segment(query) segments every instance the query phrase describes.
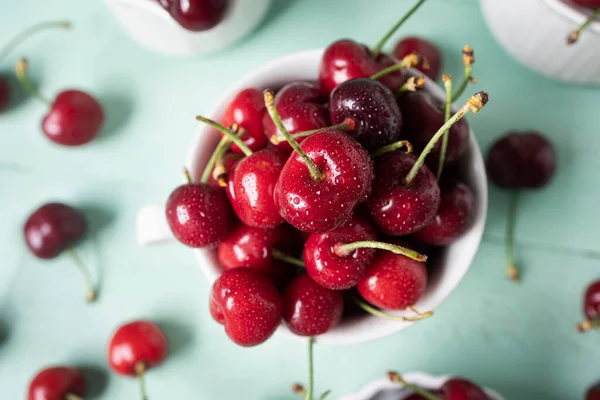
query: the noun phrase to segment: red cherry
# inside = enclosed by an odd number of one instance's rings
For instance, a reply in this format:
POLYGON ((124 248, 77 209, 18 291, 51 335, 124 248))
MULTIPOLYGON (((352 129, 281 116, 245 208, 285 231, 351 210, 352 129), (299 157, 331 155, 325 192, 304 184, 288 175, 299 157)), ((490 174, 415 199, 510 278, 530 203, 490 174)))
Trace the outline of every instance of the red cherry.
POLYGON ((597 9, 600 8, 600 0, 573 0, 573 2, 580 6, 589 8, 593 9, 597 9))
POLYGON ((254 346, 264 342, 271 336, 279 325, 281 320, 282 300, 277 290, 267 277, 249 268, 235 268, 224 272, 213 284, 210 301, 210 311, 215 321, 224 325, 227 335, 236 343, 244 347, 254 346))
POLYGON ((158 0, 161 4, 170 14, 175 21, 185 29, 195 32, 200 32, 212 29, 220 23, 224 18, 230 2, 229 0, 158 0))
POLYGON ((600 400, 600 383, 598 383, 593 386, 589 388, 586 394, 586 400, 600 400))
POLYGON ((372 226, 363 219, 354 217, 350 222, 329 232, 310 235, 304 247, 304 260, 306 267, 306 271, 313 280, 323 287, 334 290, 348 289, 354 286, 364 274, 375 255, 375 249, 361 248, 354 250, 349 256, 338 256, 335 251, 335 245, 360 241, 375 240, 377 235, 372 226))
POLYGON ((371 304, 382 309, 401 310, 414 305, 422 297, 427 285, 427 271, 424 263, 390 252, 378 252, 371 265, 357 284, 357 289, 361 297, 371 304))
POLYGON ((477 385, 467 380, 459 378, 452 378, 444 383, 441 389, 441 393, 444 400, 487 400, 488 398, 484 391, 477 385))
POLYGON ((226 269, 230 269, 238 267, 243 267, 252 268, 264 272, 268 270, 271 263, 273 246, 277 238, 276 236, 277 232, 273 229, 267 229, 255 228, 239 223, 233 228, 225 239, 218 245, 218 259, 221 266, 226 269))
POLYGON ((433 245, 447 245, 451 243, 463 234, 468 227, 472 217, 474 197, 473 193, 468 186, 458 182, 450 183, 449 188, 443 188, 442 192, 440 205, 435 216, 428 225, 415 233, 414 237, 425 243, 433 245))
MULTIPOLYGON (((263 123, 263 119, 266 113, 262 92, 261 90, 254 88, 248 88, 239 92, 228 105, 223 116, 223 125, 228 127, 235 123, 247 132, 242 138, 243 142, 253 151, 257 151, 262 149, 267 146, 268 141, 264 134, 263 123)), ((242 152, 236 144, 231 145, 231 151, 242 154, 242 152)))
MULTIPOLYGON (((379 53, 374 57, 370 49, 363 45, 348 39, 333 42, 325 51, 321 61, 319 76, 319 84, 322 91, 327 94, 331 93, 335 87, 348 80, 359 78, 368 78, 380 71, 398 62, 391 57, 383 53, 379 53)), ((393 91, 399 89, 406 80, 405 74, 401 71, 395 71, 378 79, 382 83, 393 91)))
POLYGON ((7 108, 10 100, 10 88, 8 79, 5 75, 1 74, 0 75, 0 112, 7 108))
MULTIPOLYGON (((323 128, 329 125, 328 115, 324 106, 327 100, 316 85, 306 82, 293 82, 284 86, 275 96, 275 106, 285 127, 289 133, 294 133, 323 128)), ((268 114, 264 116, 263 122, 265 135, 271 140, 276 136, 281 136, 271 118, 268 114)), ((275 145, 280 149, 288 154, 293 150, 289 144, 284 140, 275 145)), ((299 136, 296 140, 300 143, 304 138, 299 136)))
POLYGON ((588 331, 599 326, 600 318, 600 280, 598 280, 593 282, 587 287, 583 297, 583 314, 587 317, 585 321, 577 325, 576 329, 581 332, 588 331))
POLYGON ((442 62, 442 56, 440 50, 431 42, 422 38, 411 36, 404 38, 397 42, 393 52, 394 57, 400 60, 410 54, 415 53, 427 59, 429 66, 427 70, 420 65, 415 68, 424 74, 434 81, 438 79, 441 70, 442 62))
POLYGON ((308 275, 304 274, 294 279, 284 291, 283 300, 283 317, 289 329, 294 333, 301 336, 314 336, 322 334, 328 331, 337 325, 342 317, 343 309, 343 300, 340 292, 327 289, 316 283, 308 276, 308 275))
POLYGON ((27 398, 30 400, 64 400, 70 398, 69 395, 76 396, 82 399, 86 391, 86 383, 82 374, 75 368, 60 366, 55 366, 46 368, 37 373, 29 385, 27 398))
POLYGON ((182 243, 192 247, 206 247, 215 246, 226 237, 233 219, 231 213, 226 196, 221 190, 207 184, 199 183, 189 183, 180 186, 172 192, 166 203, 166 213, 167 221, 175 237, 182 243))
POLYGON ((235 166, 241 161, 243 156, 239 154, 235 153, 227 153, 223 155, 223 160, 226 160, 222 164, 223 170, 215 176, 215 172, 217 167, 214 168, 208 181, 208 184, 215 187, 226 187, 229 180, 233 171, 235 166))
POLYGON ((375 179, 373 183, 373 193, 368 201, 369 213, 382 232, 392 235, 405 235, 416 232, 430 223, 435 216, 440 203, 440 189, 434 176, 428 168, 424 165, 419 168, 417 175, 410 185, 405 184, 404 180, 415 163, 415 157, 402 151, 395 151, 377 157, 375 161, 375 179))
POLYGON ((227 194, 234 211, 241 221, 250 226, 264 228, 271 228, 283 223, 284 219, 279 215, 279 211, 274 202, 274 190, 286 158, 278 149, 268 148, 256 152, 239 162, 229 175, 227 194))

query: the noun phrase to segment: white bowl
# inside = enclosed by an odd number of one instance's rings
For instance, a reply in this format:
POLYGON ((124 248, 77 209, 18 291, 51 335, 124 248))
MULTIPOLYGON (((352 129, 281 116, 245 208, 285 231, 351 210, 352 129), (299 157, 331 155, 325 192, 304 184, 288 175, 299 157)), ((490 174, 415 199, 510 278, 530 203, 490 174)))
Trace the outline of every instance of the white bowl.
POLYGON ((586 84, 600 84, 600 25, 600 21, 593 21, 575 44, 568 46, 565 41, 569 33, 583 23, 592 11, 578 6, 568 0, 480 0, 482 12, 493 35, 509 54, 526 66, 548 77, 563 81, 586 84))
MULTIPOLYGON (((403 399, 413 392, 405 388, 400 384, 391 382, 387 379, 379 379, 370 383, 358 392, 346 395, 338 400, 399 400, 403 399)), ((422 372, 407 373, 402 375, 407 382, 429 390, 435 390, 440 388, 446 381, 453 377, 448 375, 436 377, 422 372)), ((503 400, 505 399, 496 392, 487 388, 483 388, 490 400, 503 400)))
POLYGON ((203 54, 215 51, 228 45, 240 39, 248 33, 260 22, 267 11, 272 0, 232 0, 224 19, 214 28, 204 32, 193 32, 186 30, 175 22, 156 0, 105 0, 114 14, 134 40, 147 49, 160 54, 180 56, 187 56, 203 54))
MULTIPOLYGON (((476 208, 472 223, 468 231, 458 240, 448 247, 442 260, 443 268, 437 268, 430 277, 426 292, 422 298, 415 306, 419 310, 426 311, 435 310, 441 303, 457 286, 467 271, 477 251, 483 233, 487 207, 487 180, 483 161, 480 150, 471 131, 470 133, 470 146, 466 159, 469 171, 466 177, 467 183, 474 191, 476 208)), ((247 87, 268 88, 278 88, 289 82, 297 80, 313 81, 317 79, 319 66, 323 49, 303 51, 279 58, 251 71, 228 89, 212 111, 204 115, 209 118, 220 120, 226 106, 239 91, 247 87)), ((369 341, 384 337, 403 330, 413 323, 393 321, 366 315, 355 319, 345 319, 335 328, 317 338, 319 344, 332 345, 345 345, 369 341)), ((205 124, 200 124, 197 132, 190 146, 185 164, 194 179, 199 179, 204 167, 220 138, 220 134, 205 124)), ((145 244, 161 241, 172 236, 165 222, 164 206, 149 206, 141 209, 138 218, 138 243, 145 244)), ((202 249, 193 249, 197 260, 209 283, 214 282, 222 271, 217 261, 214 251, 202 249)), ((427 78, 426 89, 441 99, 445 96, 444 91, 427 78)), ((299 339, 283 325, 276 331, 283 335, 299 339)), ((410 315, 410 313, 398 312, 397 315, 410 315)), ((425 320, 419 323, 429 323, 425 320)))

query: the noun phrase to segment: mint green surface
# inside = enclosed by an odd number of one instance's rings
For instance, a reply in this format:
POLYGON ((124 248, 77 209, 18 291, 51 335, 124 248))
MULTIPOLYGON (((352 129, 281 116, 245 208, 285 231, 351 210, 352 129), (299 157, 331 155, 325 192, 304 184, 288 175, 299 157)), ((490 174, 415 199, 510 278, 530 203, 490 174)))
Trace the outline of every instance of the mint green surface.
MULTIPOLYGON (((24 44, 0 66, 6 73, 22 54, 29 57, 32 74, 47 95, 66 87, 86 88, 103 100, 108 116, 107 129, 97 141, 79 150, 56 147, 44 138, 38 126, 45 107, 34 100, 25 99, 20 106, 0 115, 0 320, 4 326, 0 347, 0 399, 24 399, 28 380, 43 365, 62 363, 83 366, 91 373, 92 392, 104 391, 93 398, 128 400, 139 398, 136 381, 106 372, 106 344, 112 332, 122 321, 142 317, 156 320, 164 327, 172 346, 166 363, 148 374, 147 385, 152 400, 225 399, 294 399, 288 387, 295 381, 306 381, 305 345, 277 337, 256 348, 244 349, 233 345, 208 313, 207 298, 209 289, 190 251, 176 244, 142 249, 134 240, 135 211, 144 204, 163 201, 180 178, 182 161, 197 125, 193 115, 208 111, 225 88, 251 69, 286 53, 324 46, 337 38, 352 37, 373 45, 413 1, 404 0, 277 0, 268 19, 255 33, 236 46, 202 59, 171 59, 148 53, 128 38, 101 0, 3 1, 0 13, 0 43, 34 21, 67 18, 76 24, 72 32, 48 32, 24 44), (93 306, 84 304, 81 277, 66 256, 50 262, 38 261, 25 250, 21 230, 24 219, 38 204, 53 199, 78 205, 87 210, 96 235, 78 250, 103 283, 99 299, 93 306)), ((502 241, 508 195, 491 187, 488 223, 484 241, 467 277, 432 318, 390 338, 350 347, 315 348, 317 391, 332 388, 334 398, 359 388, 390 370, 462 374, 515 400, 549 399, 554 400, 581 399, 585 388, 599 377, 600 339, 596 332, 578 336, 572 328, 581 317, 580 297, 587 282, 599 277, 600 227, 598 223, 600 146, 597 123, 599 91, 557 83, 534 74, 509 58, 490 36, 475 0, 429 0, 402 31, 425 36, 442 46, 447 71, 457 78, 463 73, 459 50, 468 42, 476 51, 474 74, 480 82, 468 91, 487 90, 492 100, 480 114, 468 117, 484 151, 495 137, 510 129, 536 128, 550 136, 558 149, 560 166, 552 187, 523 196, 519 212, 516 255, 523 272, 523 283, 517 286, 505 281, 502 241)))

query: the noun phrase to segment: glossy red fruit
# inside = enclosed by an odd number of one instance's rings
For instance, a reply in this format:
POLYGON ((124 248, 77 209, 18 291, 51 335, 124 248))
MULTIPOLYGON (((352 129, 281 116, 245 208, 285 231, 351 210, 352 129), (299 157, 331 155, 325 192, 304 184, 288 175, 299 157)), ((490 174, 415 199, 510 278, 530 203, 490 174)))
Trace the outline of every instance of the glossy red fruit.
POLYGON ((304 260, 307 274, 316 282, 323 287, 334 290, 341 290, 348 289, 356 285, 359 280, 364 274, 375 255, 375 249, 361 248, 356 250, 347 256, 338 256, 335 252, 335 246, 339 244, 351 243, 357 241, 374 240, 378 237, 373 227, 365 219, 355 217, 350 222, 329 232, 310 235, 304 247, 304 260))
POLYGON ((224 325, 227 334, 231 340, 244 347, 254 346, 264 342, 272 335, 281 322, 282 300, 277 290, 267 277, 258 272, 248 268, 236 268, 224 272, 213 284, 210 301, 210 311, 215 321, 224 325))
POLYGON ((589 8, 593 9, 597 9, 600 8, 600 0, 573 0, 573 2, 580 6, 589 8))
POLYGON ((600 280, 591 283, 587 288, 584 295, 583 310, 584 315, 590 320, 597 320, 600 316, 600 280))
POLYGON ((44 118, 42 122, 42 129, 46 136, 52 141, 58 144, 68 146, 78 146, 86 144, 94 140, 100 131, 104 123, 104 112, 100 103, 92 96, 84 92, 77 90, 66 90, 59 93, 52 104, 49 112, 44 118))
POLYGON ((24 226, 24 234, 27 245, 31 252, 39 258, 48 259, 56 257, 64 250, 72 246, 82 239, 87 229, 87 225, 84 215, 77 210, 67 205, 59 203, 48 203, 40 207, 29 216, 24 226))
POLYGON ((434 176, 424 164, 419 170, 415 178, 409 186, 403 181, 415 162, 415 157, 402 151, 395 151, 377 157, 375 161, 375 179, 373 183, 373 191, 368 201, 370 215, 381 231, 387 234, 399 236, 414 233, 429 224, 435 216, 440 203, 440 189, 434 176))
POLYGON ((459 378, 452 378, 444 383, 441 389, 441 395, 446 400, 487 400, 488 398, 484 391, 477 385, 467 380, 459 378))
POLYGON ((254 227, 267 228, 272 228, 285 222, 274 203, 274 190, 286 160, 284 154, 273 148, 268 148, 256 152, 240 161, 229 175, 227 194, 233 209, 239 219, 247 225, 254 227))
POLYGON ((68 395, 74 395, 83 398, 86 391, 86 383, 82 374, 77 369, 63 366, 53 366, 41 370, 33 379, 29 385, 27 397, 28 400, 66 400, 68 395))
POLYGON ((596 383, 595 385, 590 387, 586 393, 586 400, 600 400, 600 383, 596 383))
POLYGON ((294 279, 284 291, 283 300, 283 317, 289 329, 294 333, 301 336, 316 336, 327 332, 338 324, 343 314, 343 300, 341 292, 330 290, 323 287, 316 283, 307 275, 303 274, 294 279))
MULTIPOLYGON (((348 80, 358 78, 368 78, 378 72, 396 63, 396 60, 384 53, 380 53, 374 57, 369 48, 352 40, 344 39, 332 43, 325 51, 322 58, 319 73, 319 84, 322 91, 327 94, 331 93, 335 87, 348 80)), ((382 83, 393 91, 399 89, 406 80, 405 74, 401 71, 396 71, 378 79, 382 83)))
POLYGON ((399 140, 402 127, 402 116, 393 93, 382 84, 372 79, 362 78, 347 81, 342 83, 334 89, 330 96, 329 109, 331 124, 338 124, 349 118, 355 122, 355 129, 347 132, 369 151, 374 150, 399 140))
POLYGON ((414 234, 414 237, 423 242, 433 245, 447 245, 451 243, 461 236, 468 229, 474 210, 474 196, 469 187, 462 183, 454 182, 447 187, 442 189, 441 201, 439 207, 435 216, 430 223, 414 234))
POLYGON ((108 348, 108 358, 109 364, 112 370, 120 374, 134 377, 138 375, 136 364, 143 365, 143 369, 147 370, 161 364, 167 356, 168 350, 167 339, 157 325, 149 321, 138 320, 127 323, 119 327, 111 339, 108 348))
POLYGON ((361 297, 371 304, 382 309, 395 310, 401 310, 414 305, 422 296, 426 288, 428 279, 425 264, 391 252, 383 251, 378 252, 374 260, 357 285, 357 289, 361 297))
MULTIPOLYGON (((275 97, 275 106, 286 129, 292 134, 298 132, 323 128, 329 126, 328 115, 325 106, 327 99, 316 85, 306 82, 293 82, 286 85, 278 91, 275 97)), ((270 116, 266 114, 263 120, 265 136, 270 139, 278 134, 278 130, 270 116)), ((292 150, 291 146, 285 140, 276 145, 277 148, 289 154, 292 150)), ((299 136, 296 140, 300 143, 304 138, 299 136)))
POLYGON ((548 184, 553 177, 556 169, 556 153, 552 143, 539 132, 528 131, 526 132, 509 132, 493 144, 488 153, 486 166, 490 179, 498 186, 504 188, 524 188, 533 189, 540 188, 548 184))
POLYGON ((297 153, 290 156, 281 173, 274 192, 275 203, 282 217, 293 226, 302 231, 317 233, 327 232, 349 221, 356 205, 366 200, 370 192, 373 179, 373 162, 364 148, 344 132, 327 129, 309 136, 300 146, 312 161, 324 172, 325 176, 322 180, 315 180, 311 177, 308 167, 297 153))
POLYGON ((415 68, 424 74, 434 81, 438 79, 440 75, 442 64, 442 56, 438 47, 431 42, 425 39, 412 36, 404 38, 397 42, 393 52, 394 57, 400 60, 409 55, 415 53, 427 59, 429 66, 427 70, 420 65, 415 68))
POLYGON ((0 75, 0 112, 7 108, 10 100, 10 88, 8 79, 5 75, 1 74, 0 75))
MULTIPOLYGON (((439 129, 445 123, 445 116, 442 103, 424 90, 415 92, 403 93, 398 98, 398 103, 403 116, 403 124, 402 139, 408 140, 413 146, 416 154, 420 153, 439 129)), ((468 148, 469 144, 469 129, 467 121, 463 118, 454 123, 448 132, 448 144, 447 148, 445 166, 450 165, 458 161, 468 148)), ((436 170, 438 163, 442 141, 439 140, 426 159, 427 165, 436 170)))
POLYGON ((192 247, 206 247, 215 246, 226 237, 233 220, 225 193, 217 188, 207 184, 195 183, 190 183, 179 186, 172 192, 166 203, 166 213, 167 221, 175 237, 182 243, 192 247))
POLYGON ((213 28, 219 24, 225 17, 230 1, 228 0, 158 0, 161 4, 170 14, 179 25, 188 30, 196 32, 202 32, 213 28))
POLYGON ((232 269, 238 267, 243 267, 252 268, 260 271, 265 272, 269 269, 271 263, 273 247, 277 239, 277 232, 273 229, 265 229, 249 227, 239 222, 230 232, 226 238, 218 245, 218 259, 221 266, 226 269, 232 269))
MULTIPOLYGON (((225 110, 222 121, 224 126, 229 127, 235 123, 246 131, 246 135, 242 136, 242 140, 251 150, 255 152, 264 148, 269 143, 264 133, 263 123, 263 119, 266 113, 262 91, 255 88, 247 88, 237 93, 225 110)), ((242 153, 237 145, 232 144, 231 149, 233 152, 242 153)))

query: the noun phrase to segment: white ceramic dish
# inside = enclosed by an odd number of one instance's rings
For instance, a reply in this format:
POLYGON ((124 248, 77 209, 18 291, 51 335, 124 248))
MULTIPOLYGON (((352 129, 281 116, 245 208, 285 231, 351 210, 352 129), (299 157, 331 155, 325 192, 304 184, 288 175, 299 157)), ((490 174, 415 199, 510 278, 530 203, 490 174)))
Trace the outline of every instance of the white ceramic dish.
MULTIPOLYGON (((338 400, 401 400, 413 393, 401 385, 382 378, 371 382, 358 392, 343 396, 338 400)), ((426 389, 433 390, 438 389, 452 376, 442 376, 436 377, 425 373, 417 372, 403 374, 403 378, 410 383, 426 389)), ((504 400, 504 398, 494 391, 485 387, 484 390, 490 400, 504 400)))
POLYGON ((566 44, 567 35, 583 22, 590 15, 591 10, 577 6, 569 0, 480 0, 482 12, 493 35, 509 54, 526 66, 548 77, 563 81, 585 84, 600 84, 600 21, 593 22, 582 34, 578 42, 570 46, 566 44))
POLYGON ((231 0, 231 4, 223 21, 213 29, 203 32, 190 32, 178 25, 160 5, 157 0, 105 0, 109 7, 131 37, 142 46, 156 53, 175 56, 190 56, 203 54, 215 51, 229 45, 245 36, 260 22, 267 11, 272 0, 231 0))
MULTIPOLYGON (((466 178, 475 195, 476 210, 471 227, 462 237, 446 249, 442 268, 437 268, 430 278, 427 291, 415 307, 421 311, 435 310, 442 302, 457 286, 467 271, 477 251, 483 233, 487 208, 487 180, 482 156, 472 132, 470 132, 470 147, 466 160, 468 172, 466 178)), ((315 81, 318 75, 318 71, 323 49, 303 51, 274 60, 250 72, 227 90, 214 109, 204 116, 219 120, 226 106, 238 91, 248 87, 277 88, 294 80, 315 81)), ((394 321, 366 315, 360 318, 343 320, 336 328, 316 339, 320 344, 331 345, 345 345, 373 340, 393 334, 407 328, 412 323, 394 321)), ((199 178, 206 163, 220 137, 220 133, 201 123, 190 146, 185 164, 194 179, 199 178)), ((148 244, 165 240, 172 237, 165 222, 164 206, 147 206, 140 210, 137 229, 139 244, 148 244)), ((214 250, 194 249, 194 254, 208 281, 212 283, 222 271, 216 260, 214 250)), ((444 91, 428 79, 425 89, 443 99, 444 91)), ((298 339, 283 325, 278 329, 278 333, 298 339)), ((411 313, 398 312, 397 315, 408 315, 411 313)), ((429 323, 425 320, 419 323, 429 323)))

